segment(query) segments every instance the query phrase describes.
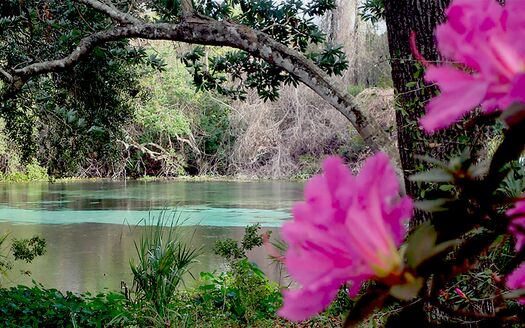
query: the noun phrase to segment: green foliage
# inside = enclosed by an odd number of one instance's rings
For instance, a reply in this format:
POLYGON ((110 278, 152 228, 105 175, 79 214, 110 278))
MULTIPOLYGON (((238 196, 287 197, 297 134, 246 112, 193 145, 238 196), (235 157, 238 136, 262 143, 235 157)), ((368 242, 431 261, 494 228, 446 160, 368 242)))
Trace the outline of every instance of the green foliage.
POLYGON ((221 239, 216 241, 214 247, 214 252, 229 261, 231 261, 245 257, 245 254, 241 248, 239 247, 238 242, 233 239, 229 238, 224 238, 226 239, 221 239))
POLYGON ((256 325, 257 321, 272 319, 276 319, 276 310, 282 305, 282 297, 278 285, 269 281, 261 270, 253 263, 244 258, 235 262, 229 271, 221 274, 206 273, 201 273, 201 280, 196 289, 197 300, 205 311, 212 312, 218 312, 227 319, 243 324, 252 325, 256 325))
MULTIPOLYGON (((231 134, 230 129, 230 123, 229 116, 230 112, 229 108, 216 102, 213 102, 202 109, 199 114, 198 124, 200 129, 202 132, 197 135, 197 142, 202 150, 207 155, 217 155, 218 157, 216 161, 226 164, 227 158, 224 158, 228 155, 221 153, 229 150, 228 148, 229 144, 233 143, 235 139, 231 134)), ((220 167, 219 172, 226 172, 226 167, 220 167)))
POLYGON ((236 322, 252 325, 263 319, 275 319, 275 313, 282 303, 282 298, 277 284, 270 282, 256 264, 252 263, 247 259, 246 252, 262 245, 263 239, 260 230, 260 223, 245 228, 245 234, 240 244, 234 240, 230 239, 218 240, 215 245, 214 252, 228 261, 229 265, 229 270, 221 274, 201 273, 201 282, 196 289, 199 301, 202 302, 202 306, 209 311, 220 311, 227 318, 236 322))
MULTIPOLYGON (((259 1, 230 0, 228 1, 194 1, 196 10, 202 14, 221 20, 226 19, 264 32, 279 42, 310 57, 328 74, 340 75, 347 67, 348 63, 340 47, 325 43, 325 36, 315 21, 316 16, 321 16, 335 7, 335 0, 302 1, 298 0, 276 1, 269 0, 259 1)), ((181 58, 194 78, 194 82, 199 90, 217 90, 220 94, 239 99, 244 99, 247 89, 256 89, 261 99, 273 101, 279 97, 279 90, 282 83, 295 85, 299 84, 296 77, 278 68, 243 51, 230 51, 225 54, 218 54, 207 56, 205 48, 198 46, 181 58)), ((177 18, 180 13, 178 6, 170 6, 164 1, 154 1, 154 8, 161 13, 161 19, 173 20, 177 18)))
POLYGON ((149 53, 154 54, 158 53, 165 59, 162 71, 150 70, 146 72, 146 77, 141 80, 143 96, 139 99, 140 103, 135 114, 135 121, 144 127, 144 131, 140 139, 145 142, 153 142, 159 140, 162 136, 172 138, 179 136, 186 135, 190 132, 190 119, 184 109, 189 106, 198 107, 202 102, 203 94, 196 94, 191 84, 189 75, 181 64, 176 61, 176 55, 173 51, 172 43, 155 43, 149 53))
POLYGON ((46 168, 41 166, 37 162, 32 162, 25 166, 25 170, 21 171, 17 171, 15 170, 8 173, 4 175, 0 175, 0 179, 4 181, 17 182, 43 181, 49 181, 50 179, 46 168))
MULTIPOLYGON (((154 144, 160 146, 163 154, 162 172, 157 172, 146 167, 146 174, 163 175, 178 175, 185 174, 185 170, 191 174, 198 174, 214 173, 225 174, 228 167, 228 151, 233 139, 230 132, 229 109, 228 105, 221 96, 208 91, 196 92, 191 76, 180 62, 176 49, 171 42, 157 42, 152 45, 151 52, 161 55, 166 61, 162 71, 150 70, 145 72, 146 76, 141 82, 142 91, 134 121, 137 127, 138 135, 133 137, 142 144, 154 144)), ((145 154, 135 154, 131 159, 128 171, 132 172, 134 167, 142 168, 136 162, 144 161, 148 165, 145 154)), ((205 48, 211 53, 220 53, 216 48, 205 48)), ((143 175, 138 172, 137 176, 143 175)))
MULTIPOLYGON (((37 154, 39 162, 48 168, 52 175, 61 176, 75 175, 91 159, 99 160, 109 166, 115 159, 116 147, 115 140, 121 137, 122 129, 131 120, 133 111, 131 101, 137 93, 138 72, 135 67, 147 65, 160 68, 161 63, 155 58, 148 57, 143 49, 133 47, 126 41, 117 41, 97 48, 78 65, 66 72, 49 74, 30 80, 15 98, 1 104, 0 116, 4 119, 6 130, 10 138, 18 144, 23 151, 22 161, 27 162, 37 154)), ((39 60, 50 60, 65 56, 76 46, 81 38, 93 32, 105 29, 112 20, 85 6, 79 6, 70 1, 23 1, 7 0, 0 3, 0 61, 7 67, 16 67, 39 60)))
POLYGON ((348 93, 353 96, 355 97, 356 96, 366 88, 362 85, 349 85, 348 88, 348 93))
POLYGON ((238 260, 247 258, 246 252, 262 245, 263 241, 263 237, 259 232, 261 228, 259 223, 253 225, 245 227, 245 233, 240 245, 238 242, 230 238, 223 239, 217 240, 214 246, 214 252, 218 255, 229 261, 230 263, 234 263, 238 260))
POLYGON ((46 240, 38 236, 35 236, 30 239, 13 239, 11 250, 15 260, 23 260, 28 263, 32 262, 36 257, 41 256, 46 253, 46 240))
POLYGON ((523 160, 513 161, 508 166, 510 169, 508 175, 504 178, 500 186, 497 190, 499 193, 508 198, 515 199, 519 198, 525 190, 525 168, 523 160))
POLYGON ((7 254, 6 255, 4 251, 2 248, 7 239, 8 235, 9 234, 5 234, 1 236, 0 237, 0 274, 3 276, 7 275, 8 271, 12 269, 12 264, 7 254))
POLYGON ((363 20, 373 22, 371 23, 376 23, 384 18, 384 0, 367 0, 360 4, 358 8, 361 16, 363 20))
POLYGON ((342 46, 326 45, 324 51, 319 53, 313 52, 308 55, 318 66, 331 75, 341 75, 348 67, 348 61, 344 52, 342 46))
MULTIPOLYGON (((22 149, 20 162, 24 165, 36 158, 52 177, 89 176, 111 176, 178 175, 186 173, 228 174, 228 150, 234 138, 230 133, 229 108, 218 95, 243 99, 248 89, 256 89, 264 100, 276 100, 282 83, 297 85, 297 77, 242 51, 222 50, 211 47, 195 47, 181 58, 184 65, 163 62, 157 55, 163 56, 166 49, 146 51, 136 44, 121 40, 98 46, 77 65, 65 72, 48 74, 31 79, 14 99, 1 104, 0 117, 5 120, 5 127, 10 139, 22 149), (217 91, 194 94, 194 85, 200 91, 217 91), (163 70, 163 76, 155 74, 163 70), (155 153, 145 151, 144 146, 155 153)), ((71 1, 6 0, 0 4, 0 61, 4 67, 20 67, 31 62, 57 59, 68 55, 83 37, 115 25, 113 20, 88 6, 71 1)), ((260 30, 287 46, 309 56, 328 74, 341 74, 348 64, 340 47, 326 43, 316 19, 335 7, 335 0, 296 1, 193 0, 197 13, 221 20, 228 20, 260 30)), ((114 3, 118 8, 152 21, 179 22, 181 13, 180 0, 147 0, 137 7, 127 2, 114 3)), ((24 180, 23 176, 15 175, 12 180, 24 180)))
MULTIPOLYGON (((13 267, 13 261, 23 260, 27 263, 31 263, 36 257, 44 255, 46 251, 46 240, 38 236, 34 236, 29 239, 19 239, 13 238, 11 242, 11 247, 7 249, 3 247, 7 240, 8 234, 5 234, 0 237, 0 274, 3 276, 7 276, 9 272, 13 267)), ((26 273, 31 274, 28 270, 26 273)))
POLYGON ((37 163, 34 162, 27 165, 26 166, 27 176, 28 180, 33 181, 45 181, 49 180, 49 177, 46 168, 41 166, 37 163))
POLYGON ((122 294, 116 293, 100 293, 94 296, 89 293, 78 295, 68 292, 64 294, 56 289, 45 289, 41 286, 36 285, 32 287, 19 286, 6 289, 0 289, 0 326, 5 327, 123 327, 129 320, 123 315, 128 312, 125 308, 126 300, 122 294))

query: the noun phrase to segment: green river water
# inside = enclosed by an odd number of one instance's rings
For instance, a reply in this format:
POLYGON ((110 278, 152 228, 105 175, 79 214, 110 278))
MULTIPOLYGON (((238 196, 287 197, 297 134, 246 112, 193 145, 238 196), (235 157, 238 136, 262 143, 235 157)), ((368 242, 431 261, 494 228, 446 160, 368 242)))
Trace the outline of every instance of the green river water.
MULTIPOLYGON (((37 259, 31 264, 18 263, 10 275, 2 280, 3 285, 31 284, 32 278, 46 287, 79 292, 105 289, 118 290, 121 280, 131 284, 129 261, 135 259, 134 241, 141 237, 143 220, 160 215, 162 211, 180 217, 179 221, 183 223, 182 232, 184 236, 192 236, 191 242, 195 247, 204 246, 204 253, 194 267, 193 272, 220 270, 223 263, 210 251, 216 239, 229 237, 241 239, 245 225, 259 223, 267 230, 272 230, 277 236, 279 228, 290 216, 290 210, 293 202, 301 199, 303 184, 296 182, 187 182, 169 181, 147 182, 104 182, 35 183, 0 184, 0 233, 9 232, 11 237, 24 238, 37 234, 45 238, 48 244, 46 255, 37 259), (19 274, 20 270, 31 270, 31 277, 19 274)), ((249 254, 251 259, 260 265, 272 279, 280 279, 277 268, 268 265, 268 261, 263 249, 258 249, 249 254)))

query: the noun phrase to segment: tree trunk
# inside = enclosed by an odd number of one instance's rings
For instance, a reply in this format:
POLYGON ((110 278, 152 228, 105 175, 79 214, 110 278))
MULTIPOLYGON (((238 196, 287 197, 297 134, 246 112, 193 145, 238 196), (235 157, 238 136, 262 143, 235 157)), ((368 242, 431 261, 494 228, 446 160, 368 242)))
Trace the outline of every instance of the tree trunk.
POLYGON ((386 38, 382 30, 374 27, 372 23, 362 20, 359 11, 359 5, 362 0, 336 0, 336 8, 326 15, 325 19, 320 22, 323 30, 328 36, 328 41, 338 45, 342 45, 346 54, 349 63, 348 68, 339 79, 345 86, 370 87, 380 86, 389 80, 390 72, 390 63, 386 62, 384 58, 388 58, 388 48, 386 38))
MULTIPOLYGON (((420 127, 418 121, 425 112, 425 105, 436 93, 436 87, 423 87, 422 82, 415 87, 408 82, 421 81, 422 76, 415 76, 416 72, 421 72, 421 67, 413 58, 409 40, 411 32, 416 32, 417 47, 425 59, 430 62, 440 61, 434 37, 435 27, 445 19, 445 10, 451 0, 385 0, 385 13, 387 26, 392 69, 392 78, 396 94, 397 105, 396 118, 400 159, 405 179, 406 193, 416 199, 421 198, 423 190, 421 186, 408 180, 409 176, 426 168, 426 165, 415 158, 416 155, 429 155, 440 160, 447 160, 467 147, 474 151, 478 150, 486 139, 483 129, 474 124, 467 128, 461 122, 441 132, 430 136, 425 134, 420 127)), ((417 210, 412 222, 413 226, 432 218, 429 213, 417 210)), ((393 320, 413 320, 414 314, 408 311, 393 320)), ((448 323, 464 319, 460 317, 454 318, 445 315, 440 318, 448 323)), ((486 301, 478 304, 489 314, 493 309, 486 301)), ((482 326, 483 322, 475 323, 468 323, 465 319, 463 324, 456 325, 473 327, 482 326)), ((439 311, 431 311, 430 317, 440 317, 439 311)), ((417 310, 424 311, 423 308, 417 310)))
MULTIPOLYGON (((429 155, 440 160, 446 160, 469 146, 472 150, 477 150, 483 138, 483 134, 479 128, 466 128, 460 123, 455 125, 448 129, 430 136, 425 134, 420 127, 418 121, 425 112, 425 105, 436 93, 436 88, 425 86, 421 82, 415 86, 408 82, 421 81, 422 76, 415 76, 417 72, 421 73, 421 67, 413 57, 410 47, 409 39, 411 32, 416 32, 417 47, 423 56, 430 62, 435 62, 440 60, 434 37, 435 27, 444 20, 444 13, 451 0, 385 0, 385 12, 392 69, 392 78, 396 94, 396 103, 398 107, 396 113, 399 152, 404 175, 407 194, 416 199, 421 198, 423 190, 419 184, 407 180, 409 176, 426 168, 426 165, 415 158, 416 155, 429 155)), ((431 217, 428 213, 417 211, 413 223, 417 224, 431 217)))

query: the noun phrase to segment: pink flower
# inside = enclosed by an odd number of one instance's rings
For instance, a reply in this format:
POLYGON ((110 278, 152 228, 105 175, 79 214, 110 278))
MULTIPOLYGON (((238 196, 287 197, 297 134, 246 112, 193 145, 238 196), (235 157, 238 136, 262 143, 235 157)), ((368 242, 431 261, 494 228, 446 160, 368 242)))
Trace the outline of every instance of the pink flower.
POLYGON ((516 251, 519 252, 525 244, 525 199, 516 202, 514 207, 506 211, 506 215, 512 218, 508 228, 511 233, 515 236, 516 240, 516 251))
MULTIPOLYGON (((512 272, 507 278, 506 284, 509 289, 514 289, 521 290, 525 293, 525 263, 522 263, 519 267, 512 272)), ((523 296, 518 298, 518 302, 522 305, 525 305, 525 296, 523 296)))
POLYGON ((454 0, 447 10, 447 22, 437 27, 436 37, 440 54, 456 63, 430 67, 427 71, 425 77, 428 82, 436 82, 442 93, 430 101, 427 107, 427 113, 419 122, 427 132, 433 132, 448 126, 479 105, 484 113, 489 113, 506 108, 516 102, 525 102, 525 43, 520 41, 525 38, 525 0, 507 0, 505 7, 499 5, 496 0, 454 0))
POLYGON ((289 247, 284 259, 289 273, 302 287, 301 289, 284 291, 284 306, 279 310, 280 315, 294 321, 303 320, 325 309, 335 297, 343 284, 350 282, 350 295, 355 296, 364 281, 373 278, 385 278, 402 272, 402 259, 397 249, 405 237, 406 230, 405 221, 410 218, 412 211, 412 200, 407 197, 399 198, 399 186, 396 176, 387 156, 380 152, 367 160, 358 176, 354 176, 338 157, 329 157, 323 164, 324 174, 313 177, 305 186, 305 201, 297 203, 293 209, 293 220, 283 226, 282 235, 289 247))
POLYGON ((468 298, 464 292, 460 289, 459 288, 455 288, 455 291, 460 297, 468 300, 468 298))

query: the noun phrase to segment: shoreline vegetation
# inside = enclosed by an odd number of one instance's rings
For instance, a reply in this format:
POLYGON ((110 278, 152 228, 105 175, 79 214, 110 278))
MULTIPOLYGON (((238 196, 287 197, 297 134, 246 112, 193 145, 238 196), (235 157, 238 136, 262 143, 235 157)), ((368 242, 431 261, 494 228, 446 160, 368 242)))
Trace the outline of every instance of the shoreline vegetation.
MULTIPOLYGON (((262 247, 266 238, 259 225, 245 227, 245 234, 239 241, 228 238, 217 240, 213 248, 207 250, 191 247, 181 233, 176 216, 164 213, 144 224, 145 233, 135 243, 137 259, 129 262, 133 280, 122 282, 120 291, 105 290, 94 293, 87 292, 77 293, 48 288, 34 281, 31 287, 20 285, 7 288, 0 286, 0 326, 5 327, 42 326, 73 327, 303 327, 340 327, 349 300, 343 288, 336 302, 322 314, 300 324, 293 323, 279 317, 276 312, 282 305, 281 289, 287 287, 268 279, 256 265, 248 260, 247 252, 257 247, 262 247), (222 258, 225 264, 225 270, 197 273, 192 280, 185 274, 205 251, 212 252, 222 258)), ((271 265, 282 266, 278 261, 271 265)), ((29 247, 25 253, 32 253, 29 247)))
POLYGON ((35 165, 39 169, 38 174, 23 172, 17 172, 6 174, 0 174, 0 183, 26 183, 37 182, 60 183, 104 182, 102 181, 121 182, 127 181, 146 182, 264 182, 279 181, 302 182, 308 180, 312 175, 302 174, 297 176, 286 178, 261 177, 244 175, 236 175, 232 176, 226 175, 199 175, 191 176, 187 175, 175 176, 144 176, 135 178, 131 177, 107 178, 109 177, 74 177, 54 178, 48 175, 42 167, 35 165))

